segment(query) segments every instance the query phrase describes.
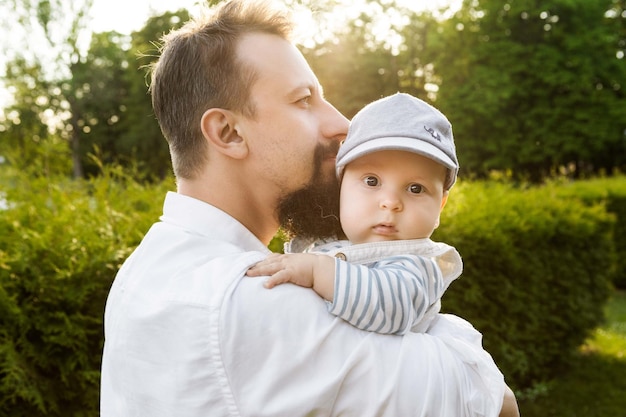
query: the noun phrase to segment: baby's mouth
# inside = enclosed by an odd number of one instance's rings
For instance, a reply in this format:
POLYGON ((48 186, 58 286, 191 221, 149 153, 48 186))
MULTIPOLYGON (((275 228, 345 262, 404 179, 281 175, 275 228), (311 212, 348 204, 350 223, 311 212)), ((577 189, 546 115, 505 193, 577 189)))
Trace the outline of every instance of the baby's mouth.
POLYGON ((392 224, 385 223, 381 223, 374 226, 373 229, 374 232, 381 235, 391 235, 397 233, 397 231, 396 227, 392 224))

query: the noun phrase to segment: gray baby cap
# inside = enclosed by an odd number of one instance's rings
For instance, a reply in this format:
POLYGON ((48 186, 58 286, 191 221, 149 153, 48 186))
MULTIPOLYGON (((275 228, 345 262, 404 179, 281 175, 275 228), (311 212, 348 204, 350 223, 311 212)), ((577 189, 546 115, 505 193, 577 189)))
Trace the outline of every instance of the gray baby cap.
POLYGON ((402 93, 397 93, 368 104, 356 114, 352 120, 345 140, 338 151, 336 167, 337 176, 341 179, 345 166, 356 159, 371 153, 384 150, 397 150, 413 152, 434 160, 448 168, 451 172, 444 189, 449 189, 455 183, 459 167, 455 147, 451 124, 442 113, 427 103, 408 94, 402 93))

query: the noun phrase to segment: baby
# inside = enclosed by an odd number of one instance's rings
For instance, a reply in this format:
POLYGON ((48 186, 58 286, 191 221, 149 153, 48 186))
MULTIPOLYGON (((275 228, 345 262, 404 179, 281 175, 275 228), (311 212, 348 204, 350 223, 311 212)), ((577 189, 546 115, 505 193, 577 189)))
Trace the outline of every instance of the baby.
POLYGON ((427 333, 438 337, 453 348, 471 370, 471 381, 475 402, 466 406, 480 416, 519 416, 516 400, 490 355, 482 347, 482 335, 466 321, 453 315, 439 313, 441 297, 452 281, 460 276, 462 269, 461 257, 454 248, 446 244, 430 240, 430 236, 439 225, 441 212, 446 204, 450 189, 455 183, 459 167, 450 123, 442 113, 423 101, 409 95, 398 93, 367 105, 353 118, 348 134, 337 155, 336 171, 340 184, 340 222, 348 241, 317 242, 302 253, 273 254, 248 270, 248 276, 268 276, 263 284, 268 288, 287 282, 311 288, 328 302, 330 312, 361 329, 381 333, 401 335, 410 331, 427 333))

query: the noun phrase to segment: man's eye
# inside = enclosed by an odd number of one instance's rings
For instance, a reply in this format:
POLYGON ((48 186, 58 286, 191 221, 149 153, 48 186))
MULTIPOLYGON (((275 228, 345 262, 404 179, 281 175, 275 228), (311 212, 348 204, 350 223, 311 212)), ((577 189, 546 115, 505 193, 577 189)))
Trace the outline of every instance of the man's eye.
POLYGON ((420 194, 423 190, 423 186, 419 184, 410 184, 408 188, 409 192, 415 194, 420 194))
POLYGON ((307 105, 311 103, 308 102, 310 102, 311 96, 309 95, 310 96, 306 96, 298 100, 298 104, 299 103, 307 105))
POLYGON ((374 187, 378 185, 379 183, 379 179, 373 176, 368 176, 364 178, 364 182, 367 186, 374 187))

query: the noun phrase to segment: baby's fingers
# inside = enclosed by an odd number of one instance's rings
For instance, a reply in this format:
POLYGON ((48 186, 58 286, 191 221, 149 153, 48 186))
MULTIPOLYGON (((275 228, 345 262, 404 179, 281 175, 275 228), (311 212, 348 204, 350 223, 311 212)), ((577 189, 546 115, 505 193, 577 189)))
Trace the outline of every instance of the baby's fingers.
POLYGON ((265 280, 263 284, 266 288, 270 289, 276 286, 290 281, 290 275, 288 271, 284 270, 281 270, 271 275, 265 280))
POLYGON ((271 254, 266 259, 259 262, 248 269, 246 275, 253 277, 271 275, 275 273, 281 269, 281 265, 277 261, 279 254, 271 254))

